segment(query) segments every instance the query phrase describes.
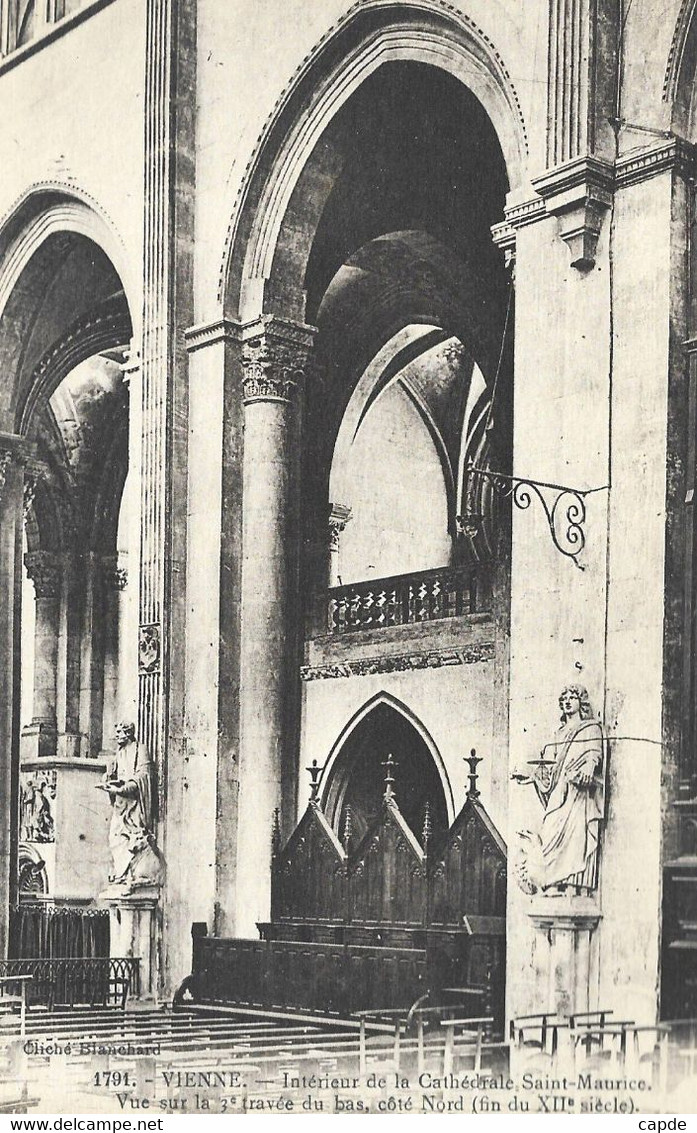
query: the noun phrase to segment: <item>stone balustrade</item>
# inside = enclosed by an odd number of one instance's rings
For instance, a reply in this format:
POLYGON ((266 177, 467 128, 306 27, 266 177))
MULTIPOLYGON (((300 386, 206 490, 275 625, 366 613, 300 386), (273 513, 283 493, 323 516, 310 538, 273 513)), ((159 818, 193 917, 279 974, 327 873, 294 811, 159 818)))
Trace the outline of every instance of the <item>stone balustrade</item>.
POLYGON ((328 633, 333 634, 419 623, 482 612, 487 609, 488 588, 472 567, 448 567, 385 578, 372 579, 328 589, 328 633))

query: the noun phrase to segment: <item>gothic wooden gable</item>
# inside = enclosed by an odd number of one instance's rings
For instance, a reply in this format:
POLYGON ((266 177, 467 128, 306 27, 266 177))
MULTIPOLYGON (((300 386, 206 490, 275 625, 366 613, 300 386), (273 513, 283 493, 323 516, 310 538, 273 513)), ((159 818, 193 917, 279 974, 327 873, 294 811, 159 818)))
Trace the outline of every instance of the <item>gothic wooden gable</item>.
POLYGON ((430 894, 430 924, 461 927, 466 916, 506 917, 506 845, 478 798, 469 794, 464 806, 441 844, 436 850, 429 868, 430 894))
POLYGON ((284 849, 274 852, 273 871, 272 916, 274 920, 290 919, 341 920, 345 915, 347 903, 346 853, 317 804, 311 803, 284 849))
POLYGON ((426 920, 427 900, 427 884, 424 852, 403 817, 393 797, 385 799, 380 816, 369 830, 351 858, 349 866, 349 881, 351 902, 350 917, 353 922, 410 925, 424 925, 426 920))

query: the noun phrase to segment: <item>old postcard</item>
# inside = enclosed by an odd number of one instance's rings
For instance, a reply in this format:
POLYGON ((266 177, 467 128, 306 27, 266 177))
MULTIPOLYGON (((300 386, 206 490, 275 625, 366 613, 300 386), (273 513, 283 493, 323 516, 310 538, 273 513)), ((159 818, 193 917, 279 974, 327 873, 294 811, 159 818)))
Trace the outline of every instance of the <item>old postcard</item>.
POLYGON ((697 1108, 697 529, 697 278, 695 267, 697 4, 681 0, 0 0, 0 1001, 0 1113, 117 1116, 146 1131, 171 1114, 693 1114, 697 1108))

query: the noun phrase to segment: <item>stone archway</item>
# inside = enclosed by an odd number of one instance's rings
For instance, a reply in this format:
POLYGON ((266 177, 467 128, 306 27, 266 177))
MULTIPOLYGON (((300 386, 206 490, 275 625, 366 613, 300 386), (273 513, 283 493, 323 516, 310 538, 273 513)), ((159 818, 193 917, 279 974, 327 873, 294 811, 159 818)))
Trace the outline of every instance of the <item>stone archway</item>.
MULTIPOLYGON (((467 15, 438 0, 414 0, 401 6, 398 14, 390 0, 375 0, 352 10, 315 49, 283 95, 257 143, 235 202, 221 267, 218 298, 228 318, 254 318, 262 306, 273 301, 266 282, 284 239, 282 228, 289 218, 290 199, 309 167, 319 138, 347 101, 386 63, 403 61, 422 62, 455 77, 480 102, 497 135, 504 154, 510 186, 516 190, 525 183, 528 139, 518 97, 506 64, 495 45, 467 15)), ((305 260, 319 216, 315 214, 314 223, 300 225, 299 258, 305 260)), ((295 309, 276 310, 295 319, 304 305, 299 279, 294 288, 295 309)), ((319 183, 325 180, 320 166, 319 183)))
MULTIPOLYGON (((239 514, 225 520, 220 602, 222 642, 240 642, 239 650, 221 646, 221 681, 240 686, 239 697, 218 698, 220 728, 239 753, 232 777, 219 771, 218 886, 221 930, 247 932, 268 913, 268 854, 259 862, 259 815, 269 830, 275 807, 280 807, 284 835, 292 830, 298 790, 298 737, 302 727, 297 671, 308 625, 320 620, 326 581, 328 482, 334 445, 346 406, 363 371, 393 337, 411 323, 430 326, 466 345, 491 392, 504 368, 498 390, 500 415, 510 418, 511 358, 501 351, 511 286, 501 255, 492 242, 491 225, 501 220, 507 191, 522 181, 526 140, 513 88, 501 58, 470 22, 427 0, 396 13, 393 6, 375 2, 341 25, 330 47, 324 43, 282 102, 251 163, 231 223, 220 297, 228 318, 221 326, 231 346, 224 398, 229 417, 223 440, 223 498, 240 500, 239 514), (448 104, 454 108, 446 123, 431 108, 448 104), (230 815, 236 814, 235 846, 230 846, 230 815)), ((454 542, 456 459, 449 458, 448 538, 454 542)), ((192 333, 192 350, 216 339, 192 333)))
POLYGON ((348 820, 354 839, 361 839, 379 812, 384 792, 385 760, 392 754, 395 764, 395 792, 402 814, 416 836, 420 837, 428 813, 434 837, 440 837, 449 826, 452 808, 452 797, 441 761, 436 762, 433 741, 427 742, 426 733, 392 697, 380 696, 365 706, 345 730, 330 757, 323 777, 322 806, 338 837, 342 838, 348 820))
POLYGON ((120 274, 100 241, 123 263, 123 250, 104 218, 80 200, 64 198, 54 190, 26 197, 0 233, 0 353, 5 379, 0 396, 0 524, 3 536, 0 557, 0 636, 6 682, 0 702, 5 782, 11 782, 10 801, 0 824, 1 893, 5 948, 8 911, 18 897, 18 812, 20 795, 39 766, 51 777, 51 855, 57 856, 49 871, 61 897, 95 898, 107 877, 106 824, 95 819, 93 780, 102 773, 104 663, 111 581, 119 581, 116 558, 116 524, 128 460, 128 396, 120 365, 134 329, 120 274), (22 579, 26 569, 33 584, 24 584, 24 605, 32 603, 34 675, 25 685, 25 719, 21 719, 22 579), (73 891, 81 874, 92 877, 90 893, 73 891))

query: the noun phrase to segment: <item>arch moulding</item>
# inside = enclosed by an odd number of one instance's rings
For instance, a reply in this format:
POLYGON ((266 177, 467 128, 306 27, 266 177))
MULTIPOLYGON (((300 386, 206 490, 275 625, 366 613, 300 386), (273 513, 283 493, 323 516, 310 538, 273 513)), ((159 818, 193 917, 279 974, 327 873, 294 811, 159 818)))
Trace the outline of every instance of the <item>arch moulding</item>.
POLYGON ((669 109, 669 126, 679 136, 694 144, 697 140, 697 92, 695 88, 697 81, 697 0, 682 0, 677 13, 663 81, 662 99, 669 109))
POLYGON ((501 145, 512 191, 523 183, 527 156, 527 136, 519 99, 502 59, 489 37, 461 11, 439 0, 413 0, 406 4, 388 0, 363 0, 330 30, 301 65, 276 105, 256 145, 238 191, 226 237, 218 284, 218 309, 227 318, 247 321, 263 312, 263 282, 269 277, 277 243, 291 195, 321 134, 347 100, 382 64, 392 61, 424 62, 456 76, 478 99, 491 119, 501 145))
POLYGON ((357 711, 344 727, 332 747, 325 763, 320 781, 321 796, 324 800, 327 786, 330 782, 338 760, 347 741, 356 728, 378 705, 383 704, 403 716, 414 729, 423 741, 431 754, 441 782, 447 807, 448 821, 451 825, 456 816, 453 794, 449 778, 442 758, 433 738, 417 716, 402 702, 388 692, 383 691, 374 695, 357 711))
POLYGON ((72 187, 65 186, 60 183, 47 182, 34 185, 16 202, 0 222, 0 318, 21 275, 35 253, 50 236, 65 233, 72 233, 83 236, 97 245, 110 260, 123 285, 132 319, 137 320, 140 308, 136 298, 138 293, 130 266, 125 245, 112 222, 94 200, 72 187))
POLYGON ((65 334, 41 359, 32 374, 32 379, 22 409, 19 428, 19 434, 29 435, 36 420, 37 411, 48 399, 63 379, 80 363, 103 350, 121 345, 132 336, 132 325, 127 311, 112 307, 106 308, 84 317, 69 327, 65 334))

